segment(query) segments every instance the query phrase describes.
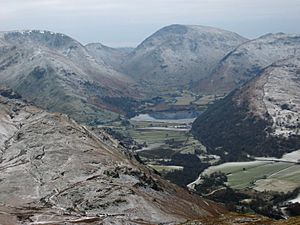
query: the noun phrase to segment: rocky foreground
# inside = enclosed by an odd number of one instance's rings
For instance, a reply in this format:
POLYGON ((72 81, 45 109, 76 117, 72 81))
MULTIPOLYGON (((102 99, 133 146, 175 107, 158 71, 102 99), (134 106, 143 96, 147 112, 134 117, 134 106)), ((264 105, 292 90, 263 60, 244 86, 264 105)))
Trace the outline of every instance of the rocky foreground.
MULTIPOLYGON (((104 132, 95 131, 78 124, 63 114, 51 114, 21 101, 19 95, 7 89, 0 91, 0 171, 0 225, 24 224, 29 225, 45 224, 49 225, 66 224, 196 224, 206 225, 217 224, 233 225, 274 224, 272 220, 261 217, 234 214, 230 214, 220 205, 191 194, 187 191, 166 181, 137 161, 135 156, 122 149, 117 142, 104 132)), ((287 221, 280 221, 276 224, 297 224, 300 219, 294 218, 287 221)))
POLYGON ((0 96, 0 188, 0 224, 139 224, 176 224, 191 219, 197 219, 208 216, 215 216, 225 212, 223 208, 212 202, 190 194, 185 190, 165 181, 141 164, 130 154, 118 147, 118 143, 110 138, 107 134, 98 131, 97 135, 86 127, 79 125, 65 115, 49 113, 18 100, 19 96, 8 90, 0 92, 6 97, 0 96))

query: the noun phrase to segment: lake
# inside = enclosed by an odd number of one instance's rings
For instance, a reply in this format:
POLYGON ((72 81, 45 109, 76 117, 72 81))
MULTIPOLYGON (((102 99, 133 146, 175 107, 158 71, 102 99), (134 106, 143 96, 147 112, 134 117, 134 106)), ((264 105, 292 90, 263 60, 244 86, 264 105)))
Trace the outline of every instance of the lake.
POLYGON ((200 115, 200 113, 193 111, 177 111, 173 112, 153 112, 145 114, 140 114, 132 118, 131 119, 131 120, 136 121, 142 121, 155 122, 174 123, 189 123, 187 124, 193 123, 196 118, 200 115))

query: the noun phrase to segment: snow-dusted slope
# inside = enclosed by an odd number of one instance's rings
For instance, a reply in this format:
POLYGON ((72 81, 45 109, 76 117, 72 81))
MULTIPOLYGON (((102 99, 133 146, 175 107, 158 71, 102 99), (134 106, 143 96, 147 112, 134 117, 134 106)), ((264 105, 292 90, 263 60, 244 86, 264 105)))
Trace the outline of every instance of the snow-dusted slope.
POLYGON ((220 59, 237 46, 246 41, 246 39, 234 33, 216 28, 201 26, 172 25, 163 28, 155 33, 138 46, 132 53, 128 55, 126 60, 123 65, 123 71, 141 83, 152 88, 162 90, 166 90, 172 87, 187 87, 196 81, 210 74, 212 69, 220 59))
POLYGON ((64 115, 48 113, 14 98, 4 98, 0 94, 0 224, 20 224, 24 225, 43 224, 120 224, 124 225, 153 224, 178 224, 187 220, 216 215, 224 212, 223 208, 212 202, 190 194, 185 190, 163 180, 147 168, 136 161, 132 155, 117 147, 119 143, 103 132, 95 133, 84 126, 78 124, 64 115))
POLYGON ((137 97, 137 94, 131 87, 133 83, 130 78, 114 70, 104 62, 98 59, 97 60, 77 41, 65 35, 46 31, 29 30, 25 31, 4 32, 0 33, 0 40, 3 43, 0 48, 0 76, 1 82, 13 88, 28 100, 35 102, 37 105, 52 110, 67 113, 77 120, 85 122, 93 122, 94 120, 103 121, 114 118, 116 115, 108 111, 113 106, 108 106, 102 100, 103 97, 137 97))
POLYGON ((234 92, 224 99, 212 106, 196 120, 193 126, 193 133, 208 146, 216 154, 231 153, 224 157, 237 157, 248 154, 262 156, 275 156, 279 157, 283 154, 295 150, 300 149, 300 57, 293 57, 288 59, 277 62, 268 67, 257 77, 249 82, 239 90, 234 92))
POLYGON ((215 93, 217 92, 222 93, 226 93, 240 86, 261 72, 263 68, 264 68, 279 60, 285 59, 291 56, 300 55, 300 35, 296 35, 280 33, 275 34, 268 34, 254 40, 245 43, 240 46, 223 58, 213 72, 210 77, 201 81, 194 85, 195 89, 202 92, 215 93))
POLYGON ((99 59, 100 63, 102 60, 105 64, 110 66, 116 70, 121 70, 121 64, 126 60, 126 56, 135 49, 133 48, 113 48, 103 45, 100 43, 90 43, 85 46, 85 47, 88 51, 98 62, 99 59))
POLYGON ((265 69, 263 73, 259 77, 259 78, 252 82, 246 87, 241 96, 242 97, 236 99, 240 104, 247 101, 249 103, 250 112, 258 116, 263 119, 266 119, 266 115, 268 115, 268 119, 272 121, 272 125, 269 134, 276 137, 281 137, 288 138, 295 135, 300 135, 300 57, 298 58, 293 57, 289 59, 281 61, 265 69))

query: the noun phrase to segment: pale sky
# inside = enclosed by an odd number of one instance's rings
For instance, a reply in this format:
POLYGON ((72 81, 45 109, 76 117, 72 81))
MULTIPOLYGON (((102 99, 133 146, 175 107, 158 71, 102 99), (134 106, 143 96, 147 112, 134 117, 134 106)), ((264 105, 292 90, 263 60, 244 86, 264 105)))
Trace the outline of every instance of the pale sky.
POLYGON ((172 24, 183 24, 204 25, 218 27, 236 32, 246 37, 251 38, 257 37, 266 33, 277 32, 296 33, 300 33, 300 0, 0 0, 0 30, 3 31, 23 29, 34 29, 49 30, 66 34, 76 39, 84 44, 92 42, 100 42, 107 45, 115 47, 126 46, 136 46, 148 36, 164 26, 172 24))

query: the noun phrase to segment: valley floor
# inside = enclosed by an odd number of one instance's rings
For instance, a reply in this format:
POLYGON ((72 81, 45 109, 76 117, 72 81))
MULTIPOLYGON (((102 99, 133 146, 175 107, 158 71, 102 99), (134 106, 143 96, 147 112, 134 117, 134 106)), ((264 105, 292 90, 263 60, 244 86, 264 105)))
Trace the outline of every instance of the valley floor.
POLYGON ((258 191, 273 191, 284 192, 286 193, 294 190, 300 186, 300 166, 298 162, 299 158, 299 151, 297 151, 284 155, 281 159, 269 158, 259 158, 255 161, 245 162, 234 162, 221 164, 216 166, 212 166, 202 172, 197 180, 189 185, 190 187, 194 187, 197 183, 201 182, 201 176, 205 175, 209 175, 215 172, 220 171, 224 173, 228 176, 228 185, 233 188, 240 189, 251 188, 258 191), (295 156, 292 159, 291 156, 295 156))

